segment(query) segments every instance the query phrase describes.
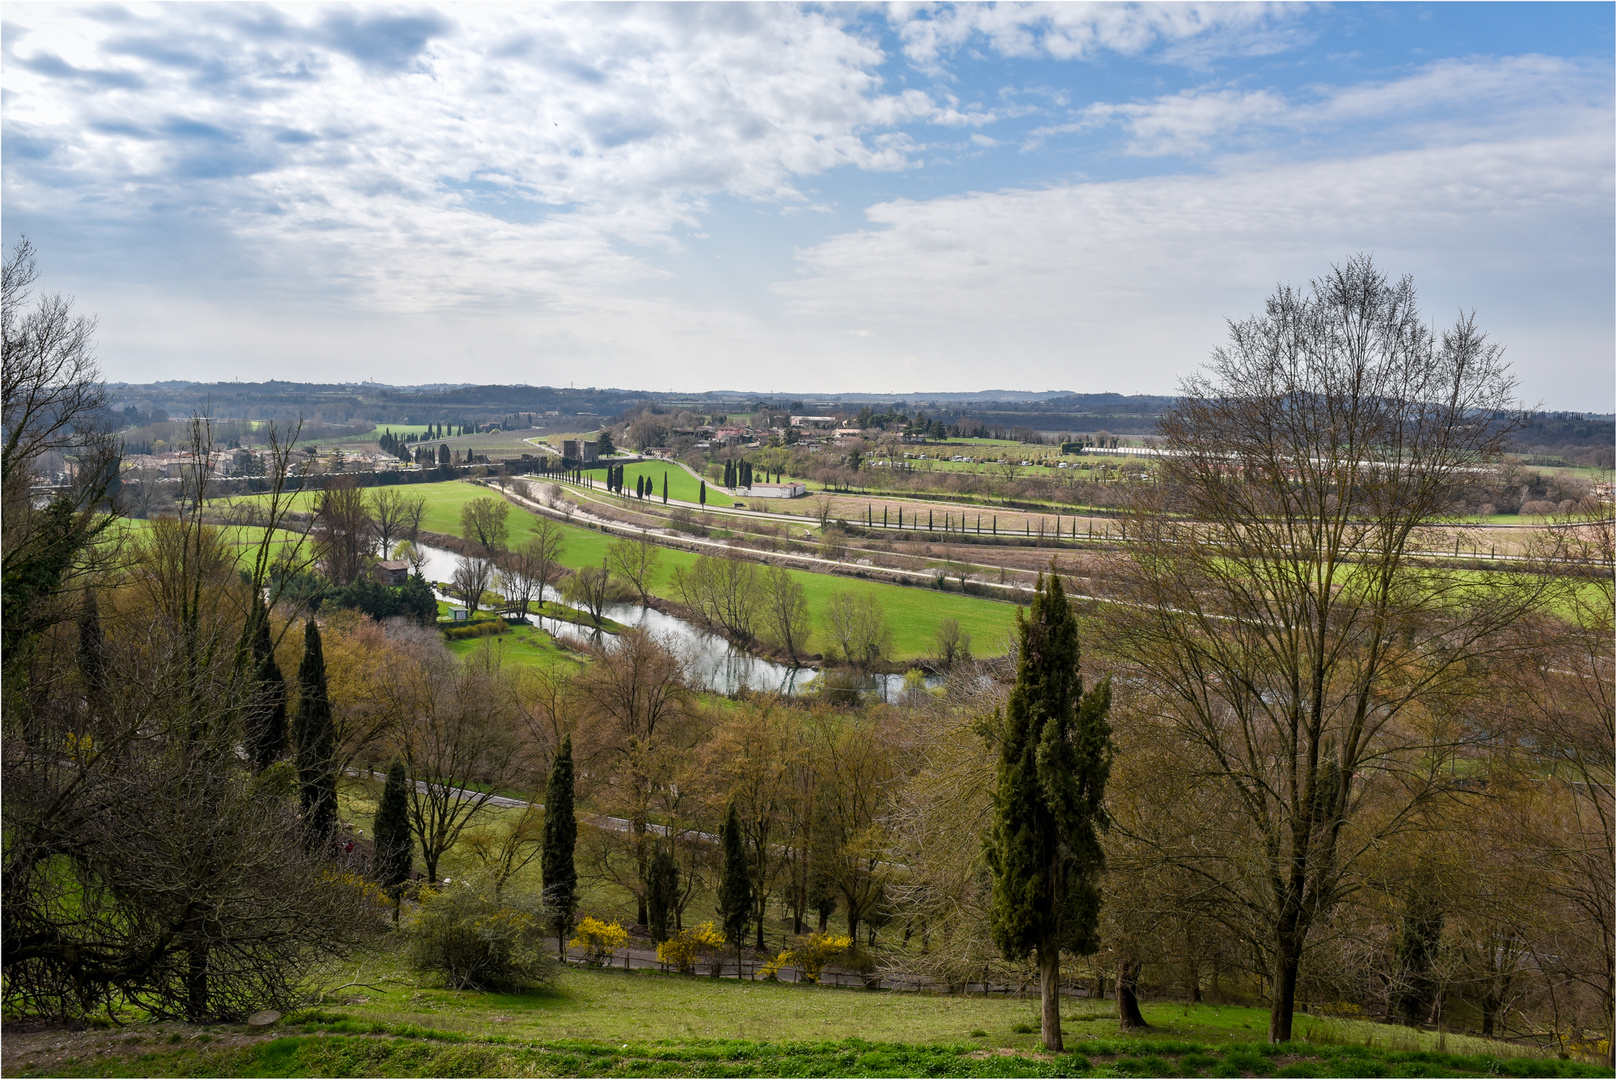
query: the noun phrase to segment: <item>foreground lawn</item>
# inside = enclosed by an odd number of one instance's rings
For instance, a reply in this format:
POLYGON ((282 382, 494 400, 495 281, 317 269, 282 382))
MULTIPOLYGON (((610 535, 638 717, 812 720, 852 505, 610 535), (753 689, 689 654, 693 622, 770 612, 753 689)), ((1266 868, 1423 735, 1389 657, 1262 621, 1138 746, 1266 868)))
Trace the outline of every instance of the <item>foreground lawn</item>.
POLYGON ((1123 1037, 1105 1003, 1071 1002, 1064 1011, 1068 1053, 1049 1056, 1037 1046, 1037 1000, 870 992, 612 971, 568 971, 551 990, 515 995, 477 995, 424 988, 404 974, 366 976, 382 988, 347 1002, 294 1015, 263 1032, 236 1025, 133 1024, 120 1031, 5 1033, 7 1075, 130 1076, 337 1076, 341 1075, 772 1076, 1596 1076, 1603 1070, 1572 1061, 1510 1056, 1508 1049, 1471 1040, 1446 1052, 1428 1048, 1438 1036, 1370 1025, 1386 1035, 1367 1046, 1326 1022, 1300 1017, 1299 1041, 1275 1048, 1259 1042, 1267 1015, 1261 1009, 1147 1004, 1148 1032, 1123 1037))

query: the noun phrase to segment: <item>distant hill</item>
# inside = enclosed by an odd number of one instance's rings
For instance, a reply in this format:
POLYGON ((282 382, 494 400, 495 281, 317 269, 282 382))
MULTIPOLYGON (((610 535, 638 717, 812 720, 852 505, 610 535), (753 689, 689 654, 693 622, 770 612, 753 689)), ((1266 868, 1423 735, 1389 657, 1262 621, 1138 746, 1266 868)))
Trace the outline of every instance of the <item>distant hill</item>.
MULTIPOLYGON (((1042 391, 913 392, 901 395, 859 394, 764 394, 727 390, 683 394, 618 388, 561 388, 548 386, 448 384, 397 386, 380 383, 306 383, 273 380, 259 383, 175 381, 109 385, 115 417, 184 416, 203 409, 218 419, 290 419, 300 416, 313 424, 347 424, 367 419, 379 423, 485 423, 516 414, 531 415, 538 425, 555 428, 581 428, 644 403, 703 412, 749 412, 764 408, 827 414, 852 412, 865 405, 889 407, 951 421, 972 420, 991 428, 1026 428, 1049 433, 1093 433, 1103 429, 1119 435, 1142 436, 1154 432, 1158 417, 1172 405, 1172 396, 1042 391)), ((1531 415, 1517 438, 1523 452, 1566 457, 1575 463, 1610 465, 1617 427, 1611 414, 1544 412, 1531 415)))

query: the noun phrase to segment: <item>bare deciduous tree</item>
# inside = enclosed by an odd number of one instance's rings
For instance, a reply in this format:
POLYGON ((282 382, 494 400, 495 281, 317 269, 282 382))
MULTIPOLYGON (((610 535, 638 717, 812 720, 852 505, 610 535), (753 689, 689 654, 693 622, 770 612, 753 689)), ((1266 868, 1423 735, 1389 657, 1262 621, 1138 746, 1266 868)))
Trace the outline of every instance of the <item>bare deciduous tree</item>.
POLYGON ((425 496, 408 495, 396 487, 381 486, 372 489, 368 501, 368 510, 373 523, 375 539, 380 546, 383 559, 389 558, 394 545, 403 540, 413 540, 419 529, 419 524, 425 510, 425 496))
POLYGON ((1511 648, 1500 634, 1539 602, 1541 591, 1518 580, 1475 580, 1433 570, 1414 555, 1450 512, 1454 488, 1500 455, 1508 436, 1513 387, 1499 353, 1467 317, 1438 337, 1422 320, 1409 279, 1391 285, 1363 256, 1301 290, 1283 287, 1270 298, 1265 313, 1231 325, 1229 346, 1215 350, 1210 374, 1187 380, 1175 408, 1160 421, 1165 450, 1159 484, 1140 488, 1129 529, 1130 549, 1113 570, 1131 605, 1115 609, 1107 639, 1120 665, 1131 665, 1150 692, 1164 732, 1195 747, 1212 783, 1229 788, 1245 820, 1254 864, 1233 879, 1222 860, 1185 858, 1262 926, 1273 982, 1270 1039, 1289 1040, 1300 961, 1315 922, 1351 890, 1360 857, 1408 825, 1416 808, 1457 789, 1454 776, 1438 767, 1470 736, 1449 707, 1459 674, 1472 665, 1500 663, 1511 648))
POLYGON ((421 848, 426 878, 436 881, 440 860, 504 786, 523 776, 528 767, 517 738, 520 711, 514 686, 507 673, 501 670, 493 651, 484 649, 460 661, 442 653, 413 671, 406 713, 401 716, 394 735, 395 748, 412 782, 408 790, 411 824, 421 848))
POLYGON ((506 501, 490 496, 481 496, 463 505, 461 513, 462 536, 481 547, 486 554, 493 554, 504 550, 509 530, 508 522, 510 506, 506 501))
POLYGON ((463 555, 457 559, 456 567, 451 580, 449 592, 461 600, 468 610, 468 615, 475 615, 493 579, 495 564, 493 559, 482 555, 463 555))
POLYGON ((592 776, 610 782, 598 793, 629 819, 636 877, 628 886, 637 893, 639 923, 647 923, 645 884, 649 860, 648 827, 653 806, 678 772, 682 757, 697 742, 699 721, 679 659, 651 635, 633 629, 624 633, 575 684, 579 699, 587 708, 577 744, 592 776))
POLYGON ((812 630, 811 616, 804 588, 785 567, 775 566, 766 571, 763 576, 760 605, 763 625, 768 636, 781 648, 785 649, 795 666, 799 654, 806 646, 812 630))
POLYGON ((639 595, 642 604, 648 603, 651 579, 661 564, 661 549, 644 535, 618 539, 609 545, 607 556, 611 567, 633 586, 639 595))

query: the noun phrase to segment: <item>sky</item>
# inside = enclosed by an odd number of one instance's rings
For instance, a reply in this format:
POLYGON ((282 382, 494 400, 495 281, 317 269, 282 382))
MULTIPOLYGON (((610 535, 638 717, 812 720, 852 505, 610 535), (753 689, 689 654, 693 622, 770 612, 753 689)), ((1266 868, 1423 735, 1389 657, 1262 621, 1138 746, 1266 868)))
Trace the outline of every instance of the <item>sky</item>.
POLYGON ((99 318, 99 355, 106 378, 518 383, 696 391, 909 393, 998 389, 1170 394, 1281 283, 1302 285, 1362 251, 1393 278, 1410 275, 1435 326, 1470 312, 1505 350, 1527 405, 1605 413, 1615 410, 1614 5, 1571 4, 549 5, 10 4, 0 25, 0 226, 7 248, 25 234, 38 249, 41 281, 99 318))

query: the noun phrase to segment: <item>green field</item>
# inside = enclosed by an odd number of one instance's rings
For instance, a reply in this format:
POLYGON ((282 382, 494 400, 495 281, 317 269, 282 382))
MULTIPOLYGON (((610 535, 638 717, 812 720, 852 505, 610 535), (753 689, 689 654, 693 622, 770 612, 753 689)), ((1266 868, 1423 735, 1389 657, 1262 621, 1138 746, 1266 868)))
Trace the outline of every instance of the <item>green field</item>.
POLYGON ((1065 1054, 1044 1054, 1037 1043, 1037 999, 965 997, 847 990, 613 970, 563 972, 550 989, 520 994, 480 994, 436 989, 381 956, 361 968, 367 985, 354 996, 289 1016, 265 1031, 227 1024, 134 1023, 120 1030, 27 1037, 26 1046, 8 1040, 7 1074, 71 1076, 1153 1076, 1599 1076, 1610 1072, 1578 1062, 1517 1056, 1500 1044, 1386 1027, 1298 1018, 1296 1041, 1277 1047, 1259 1042, 1268 1014, 1252 1008, 1145 1004, 1150 1030, 1122 1035, 1106 1002, 1070 1001, 1064 1010, 1065 1054))
MULTIPOLYGON (((997 650, 1005 634, 1013 628, 1016 608, 1008 603, 918 587, 907 587, 840 576, 791 570, 793 577, 803 585, 811 611, 818 616, 834 594, 842 591, 875 596, 886 613, 894 638, 893 658, 899 662, 935 655, 934 635, 941 620, 954 617, 972 638, 975 650, 983 655, 997 650)), ((475 498, 500 496, 478 485, 456 481, 401 487, 406 494, 425 496, 429 502, 421 525, 425 530, 461 536, 461 509, 475 498)), ((565 546, 561 561, 570 568, 602 565, 609 545, 616 537, 587 528, 563 524, 565 546)), ((652 578, 651 591, 657 595, 673 599, 672 576, 677 567, 694 567, 697 554, 664 548, 659 568, 652 578)), ((537 517, 513 505, 510 518, 510 544, 518 544, 530 534, 537 517)), ((295 507, 305 509, 315 493, 299 493, 295 507)))
MULTIPOLYGON (((922 588, 900 586, 851 578, 793 570, 792 574, 804 587, 811 610, 817 615, 838 591, 875 596, 887 614, 894 638, 894 658, 900 661, 933 655, 935 629, 944 618, 955 618, 971 636, 978 652, 994 650, 1014 624, 1015 608, 1007 603, 922 588)), ((406 490, 429 497, 423 528, 460 536, 460 508, 473 499, 492 495, 487 489, 459 481, 414 486, 406 490)), ((613 536, 577 526, 562 525, 566 540, 561 562, 572 568, 601 565, 613 536)), ((652 592, 670 598, 673 569, 694 566, 697 555, 665 548, 658 572, 652 577, 652 592)), ((518 543, 531 531, 535 516, 514 506, 511 515, 511 543, 518 543)))
MULTIPOLYGON (((654 485, 652 500, 661 503, 663 479, 666 474, 670 500, 698 503, 699 481, 680 465, 671 462, 649 461, 624 465, 624 486, 632 498, 636 477, 648 477, 654 485)), ((586 470, 585 475, 594 479, 598 490, 604 490, 606 471, 604 467, 586 470)), ((709 491, 709 501, 726 498, 719 493, 709 491)))

